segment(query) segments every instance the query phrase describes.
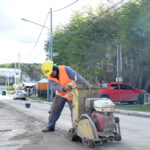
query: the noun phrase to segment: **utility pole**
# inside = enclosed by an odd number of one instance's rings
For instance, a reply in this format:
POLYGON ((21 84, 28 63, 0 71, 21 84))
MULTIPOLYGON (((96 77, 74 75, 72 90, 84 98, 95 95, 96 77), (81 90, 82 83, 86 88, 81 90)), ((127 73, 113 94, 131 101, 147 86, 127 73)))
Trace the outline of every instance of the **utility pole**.
MULTIPOLYGON (((49 39, 48 43, 49 41, 48 50, 48 60, 51 60, 52 62, 53 56, 52 43, 53 43, 52 40, 52 8, 50 8, 50 13, 49 11, 50 17, 50 30, 49 28, 38 23, 34 22, 33 21, 22 18, 20 18, 24 21, 32 23, 43 27, 44 28, 46 28, 49 32, 49 39)), ((50 83, 48 79, 47 92, 47 101, 49 101, 49 94, 50 96, 49 91, 50 83)), ((53 90, 52 89, 53 89, 51 84, 51 101, 53 100, 53 90)))
MULTIPOLYGON (((50 34, 49 40, 48 53, 48 59, 52 61, 53 61, 53 56, 52 43, 52 8, 50 8, 50 28, 49 33, 50 31, 49 35, 50 34)), ((50 81, 48 80, 47 94, 47 101, 49 101, 49 98, 50 94, 49 93, 50 81)), ((51 101, 53 101, 53 88, 51 83, 51 101)))
POLYGON ((18 69, 20 69, 20 51, 19 54, 19 58, 18 69))
POLYGON ((122 49, 120 44, 117 44, 117 71, 116 82, 123 82, 122 71, 122 49))
POLYGON ((20 51, 19 53, 19 58, 18 67, 19 71, 18 69, 19 77, 19 84, 21 80, 21 78, 20 74, 21 76, 20 72, 21 74, 20 69, 20 51))
POLYGON ((123 82, 122 71, 122 48, 120 43, 120 82, 123 82))
MULTIPOLYGON (((49 11, 50 15, 50 29, 47 27, 32 21, 22 18, 20 18, 24 21, 32 23, 43 27, 49 30, 49 36, 50 34, 49 38, 48 53, 48 60, 51 60, 52 61, 53 56, 52 43, 53 43, 52 40, 52 8, 50 8, 50 13, 49 11)), ((50 83, 48 79, 47 92, 47 101, 49 101, 49 94, 50 96, 49 91, 50 83)), ((53 90, 52 89, 53 89, 51 84, 51 99, 52 101, 53 99, 53 90)))
POLYGON ((118 59, 119 54, 118 47, 118 43, 117 45, 117 71, 116 82, 118 82, 119 74, 119 57, 118 59))
POLYGON ((53 56, 52 43, 52 33, 53 35, 52 30, 53 30, 52 27, 52 8, 50 8, 50 50, 51 56, 51 60, 53 60, 53 56))
POLYGON ((6 64, 6 76, 5 87, 7 85, 9 88, 9 72, 6 64))
POLYGON ((15 63, 15 91, 16 89, 16 61, 15 63))

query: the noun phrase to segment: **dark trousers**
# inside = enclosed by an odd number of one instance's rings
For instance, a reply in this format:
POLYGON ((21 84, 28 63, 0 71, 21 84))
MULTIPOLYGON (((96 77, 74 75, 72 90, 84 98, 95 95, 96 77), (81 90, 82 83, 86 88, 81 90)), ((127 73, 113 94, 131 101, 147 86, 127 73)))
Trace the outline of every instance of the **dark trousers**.
POLYGON ((47 125, 47 128, 55 129, 55 126, 56 122, 59 118, 66 102, 67 102, 71 111, 71 119, 72 117, 72 101, 69 101, 66 99, 57 95, 54 97, 54 100, 50 110, 50 113, 47 125))

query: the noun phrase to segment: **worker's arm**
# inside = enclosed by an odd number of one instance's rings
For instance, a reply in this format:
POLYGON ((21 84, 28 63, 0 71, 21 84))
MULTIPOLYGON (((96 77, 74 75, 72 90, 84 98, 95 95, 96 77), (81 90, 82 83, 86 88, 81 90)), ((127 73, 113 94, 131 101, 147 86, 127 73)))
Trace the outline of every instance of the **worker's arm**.
POLYGON ((66 86, 64 87, 57 83, 53 81, 50 81, 50 83, 51 83, 53 88, 57 91, 64 92, 72 90, 72 86, 66 86))
POLYGON ((91 87, 91 86, 87 80, 80 75, 74 70, 71 68, 67 66, 65 66, 65 69, 67 73, 70 78, 70 79, 74 80, 77 84, 82 84, 82 85, 87 87, 91 87))
MULTIPOLYGON (((91 86, 87 80, 80 75, 75 71, 69 67, 67 66, 65 66, 65 69, 67 73, 70 78, 70 79, 74 80, 77 84, 82 84, 87 87, 91 87, 91 86)), ((55 90, 62 92, 64 92, 64 87, 63 87, 59 84, 54 81, 49 80, 51 81, 50 82, 55 90)))
POLYGON ((51 83, 53 88, 57 91, 64 92, 63 87, 59 84, 55 82, 50 80, 50 84, 51 83))

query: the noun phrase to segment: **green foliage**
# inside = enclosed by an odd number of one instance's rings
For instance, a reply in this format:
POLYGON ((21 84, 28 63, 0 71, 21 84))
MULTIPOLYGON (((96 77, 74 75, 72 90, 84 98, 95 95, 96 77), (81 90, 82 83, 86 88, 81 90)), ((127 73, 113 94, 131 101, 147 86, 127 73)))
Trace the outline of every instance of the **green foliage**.
MULTIPOLYGON (((149 12, 150 8, 149 0, 134 0, 121 7, 121 8, 115 11, 111 9, 110 11, 99 5, 95 12, 92 8, 88 8, 83 12, 74 12, 71 19, 69 23, 63 27, 58 27, 54 34, 53 40, 54 62, 57 64, 62 64, 69 65, 86 78, 92 83, 99 81, 115 81, 116 73, 116 54, 117 44, 121 44, 123 55, 123 74, 124 82, 128 82, 132 84, 137 87, 144 89, 146 85, 148 80, 150 80, 149 76, 150 72, 149 65, 150 67, 150 41, 150 16, 149 12), (104 14, 105 10, 108 12, 104 14)), ((45 42, 45 50, 48 51, 48 42, 45 42)))
POLYGON ((4 88, 9 91, 13 91, 14 89, 14 87, 13 86, 9 86, 9 87, 4 88))
POLYGON ((11 64, 0 64, 0 68, 10 68, 11 66, 11 64))
MULTIPOLYGON (((111 17, 109 16, 103 20, 98 16, 94 16, 94 14, 91 9, 89 14, 89 10, 87 15, 83 15, 82 13, 76 12, 73 16, 70 22, 66 27, 57 29, 54 35, 54 39, 53 50, 55 52, 54 61, 58 64, 63 64, 71 66, 73 68, 82 75, 88 79, 92 82, 97 82, 95 81, 100 80, 100 76, 101 72, 105 71, 103 68, 107 68, 112 65, 111 64, 111 59, 113 59, 114 48, 113 43, 112 41, 115 40, 115 36, 117 33, 115 29, 116 28, 116 24, 114 20, 115 20, 113 14, 111 17), (106 26, 110 23, 112 23, 112 26, 106 26), (109 61, 105 61, 107 57, 109 61), (106 20, 109 19, 111 20, 106 20)), ((108 72, 106 69, 106 74, 108 72)))
POLYGON ((119 15, 119 30, 120 42, 122 43, 123 47, 123 53, 124 59, 123 57, 124 63, 124 77, 125 75, 127 81, 136 86, 140 88, 145 88, 146 83, 149 79, 148 73, 149 74, 150 73, 148 67, 150 62, 149 59, 150 55, 149 42, 150 37, 149 32, 150 20, 150 16, 148 12, 150 8, 150 6, 148 2, 148 0, 141 0, 143 1, 138 0, 140 1, 135 1, 131 3, 122 8, 122 10, 119 15))
POLYGON ((117 108, 119 109, 130 110, 137 111, 150 112, 150 104, 146 104, 148 105, 118 105, 117 108))
POLYGON ((31 79, 32 80, 36 80, 36 81, 40 80, 43 75, 42 71, 41 70, 41 64, 33 63, 35 64, 20 64, 20 65, 22 72, 23 73, 28 75, 31 79))
MULTIPOLYGON (((18 64, 20 63, 16 63, 16 68, 20 68, 22 73, 22 75, 28 75, 31 79, 32 80, 38 81, 39 80, 43 77, 44 77, 44 76, 41 70, 41 64, 34 63, 32 64, 22 63, 18 64)), ((1 69, 2 68, 7 68, 5 67, 10 68, 15 68, 15 63, 11 63, 13 64, 0 64, 1 69)))
MULTIPOLYGON (((35 100, 38 101, 36 100, 41 101, 47 101, 47 98, 43 97, 35 97, 31 96, 30 98, 28 95, 27 99, 35 100)), ((51 101, 51 100, 50 99, 50 101, 51 101)))

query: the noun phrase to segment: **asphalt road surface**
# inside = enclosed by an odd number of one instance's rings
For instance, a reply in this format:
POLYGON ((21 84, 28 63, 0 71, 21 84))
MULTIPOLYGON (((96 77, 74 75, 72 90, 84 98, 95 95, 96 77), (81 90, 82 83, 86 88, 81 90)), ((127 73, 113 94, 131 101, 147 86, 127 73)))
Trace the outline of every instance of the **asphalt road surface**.
MULTIPOLYGON (((70 112, 68 107, 65 107, 61 116, 57 123, 55 132, 47 133, 42 133, 41 130, 45 127, 47 120, 48 116, 48 112, 50 105, 49 103, 42 103, 30 101, 31 107, 26 109, 25 105, 26 101, 16 100, 2 96, 0 98, 0 150, 59 150, 87 150, 90 148, 85 147, 79 142, 73 142, 69 140, 67 130, 71 127, 70 112)), ((131 116, 116 114, 115 115, 120 117, 120 123, 122 135, 122 141, 120 142, 108 143, 97 146, 93 149, 98 150, 150 150, 150 119, 146 118, 131 116)))

